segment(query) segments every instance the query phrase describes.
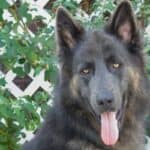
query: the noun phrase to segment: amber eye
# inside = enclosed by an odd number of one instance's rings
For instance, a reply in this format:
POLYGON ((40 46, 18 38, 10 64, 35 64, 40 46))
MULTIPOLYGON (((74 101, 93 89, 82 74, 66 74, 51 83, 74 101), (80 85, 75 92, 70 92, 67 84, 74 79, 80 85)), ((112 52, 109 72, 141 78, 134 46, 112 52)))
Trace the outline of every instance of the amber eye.
POLYGON ((112 66, 115 70, 116 69, 120 68, 121 65, 117 63, 113 63, 115 64, 112 64, 112 66))
POLYGON ((91 69, 86 68, 81 70, 81 74, 88 75, 91 71, 91 69))

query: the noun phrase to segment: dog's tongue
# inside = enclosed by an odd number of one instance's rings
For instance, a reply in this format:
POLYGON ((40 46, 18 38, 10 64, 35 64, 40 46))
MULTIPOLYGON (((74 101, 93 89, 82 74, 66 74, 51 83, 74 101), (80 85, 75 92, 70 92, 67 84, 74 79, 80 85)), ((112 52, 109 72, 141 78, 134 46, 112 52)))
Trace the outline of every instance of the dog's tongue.
POLYGON ((105 145, 111 146, 115 144, 117 142, 119 135, 118 123, 116 117, 116 112, 105 112, 101 114, 101 135, 102 141, 103 141, 105 145))

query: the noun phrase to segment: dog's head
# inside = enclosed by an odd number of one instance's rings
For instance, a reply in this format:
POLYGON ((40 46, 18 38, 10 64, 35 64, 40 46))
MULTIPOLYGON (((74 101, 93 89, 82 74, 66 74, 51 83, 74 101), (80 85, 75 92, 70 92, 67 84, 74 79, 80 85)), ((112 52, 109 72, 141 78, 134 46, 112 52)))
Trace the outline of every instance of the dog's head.
POLYGON ((97 30, 87 31, 73 20, 68 13, 63 8, 59 8, 57 14, 56 26, 57 40, 61 65, 61 73, 72 94, 72 95, 83 108, 91 113, 96 117, 100 119, 101 125, 101 137, 103 141, 106 145, 113 145, 117 142, 119 134, 119 129, 123 125, 124 111, 127 106, 130 89, 135 90, 139 88, 140 82, 140 75, 143 71, 143 58, 141 54, 141 43, 137 27, 132 9, 128 1, 124 1, 119 5, 114 14, 112 18, 107 25, 103 30, 97 30))

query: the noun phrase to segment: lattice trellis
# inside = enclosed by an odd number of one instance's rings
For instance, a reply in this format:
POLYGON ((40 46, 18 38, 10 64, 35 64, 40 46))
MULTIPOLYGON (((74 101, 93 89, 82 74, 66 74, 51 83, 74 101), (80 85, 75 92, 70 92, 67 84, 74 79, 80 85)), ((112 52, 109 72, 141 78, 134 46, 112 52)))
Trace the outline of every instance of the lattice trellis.
POLYGON ((17 79, 17 75, 11 71, 9 71, 5 74, 1 72, 2 75, 5 76, 5 79, 7 83, 6 82, 5 88, 9 90, 13 96, 17 97, 16 98, 28 95, 31 96, 40 88, 41 88, 45 91, 49 93, 51 89, 51 85, 48 81, 44 81, 44 70, 43 70, 39 73, 40 74, 34 77, 34 73, 33 69, 29 75, 28 73, 28 76, 24 79, 25 78, 20 78, 19 83, 18 85, 16 81, 15 83, 15 79, 17 79), (23 83, 24 82, 28 80, 29 80, 28 84, 27 82, 24 88, 21 88, 19 84, 21 83, 21 79, 23 83))
MULTIPOLYGON (((27 95, 32 96, 37 90, 43 88, 41 89, 45 91, 48 93, 50 92, 52 88, 50 82, 44 80, 44 70, 41 71, 38 75, 34 76, 34 70, 31 71, 25 78, 21 78, 17 77, 17 75, 10 70, 11 71, 6 72, 2 71, 1 65, 0 67, 0 75, 5 77, 6 82, 7 82, 4 88, 9 90, 9 91, 13 96, 17 98, 22 97, 27 95)), ((45 23, 48 23, 50 18, 50 16, 44 8, 47 4, 48 4, 49 0, 23 0, 24 2, 28 2, 30 5, 30 7, 34 7, 38 8, 38 12, 35 12, 45 17, 45 23)), ((7 1, 11 4, 15 3, 13 2, 15 1, 9 0, 7 1)), ((33 37, 34 35, 34 34, 31 30, 30 32, 33 37)))

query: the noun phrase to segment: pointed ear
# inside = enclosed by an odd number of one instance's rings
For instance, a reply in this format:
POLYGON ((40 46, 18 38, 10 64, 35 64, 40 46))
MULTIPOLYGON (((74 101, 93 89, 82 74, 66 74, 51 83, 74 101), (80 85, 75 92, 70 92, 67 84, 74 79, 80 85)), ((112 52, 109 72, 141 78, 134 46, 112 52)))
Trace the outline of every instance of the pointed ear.
POLYGON ((138 30, 137 29, 136 21, 135 20, 135 16, 131 6, 130 2, 126 0, 126 1, 121 2, 117 9, 116 10, 111 20, 110 25, 110 29, 113 34, 114 34, 124 42, 127 43, 135 42, 134 41, 137 35, 138 30))
POLYGON ((81 39, 82 35, 84 31, 82 27, 73 21, 73 20, 69 14, 63 7, 59 7, 57 11, 56 22, 56 30, 57 42, 59 50, 63 50, 68 51, 74 48, 76 45, 81 39))

